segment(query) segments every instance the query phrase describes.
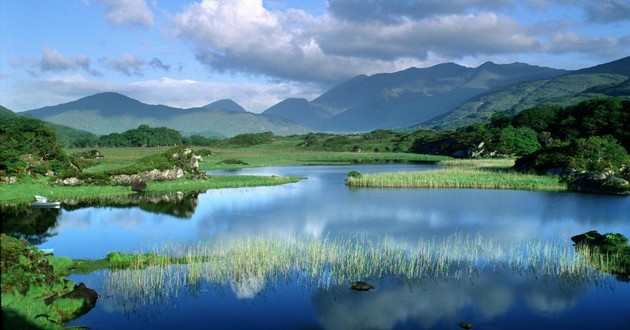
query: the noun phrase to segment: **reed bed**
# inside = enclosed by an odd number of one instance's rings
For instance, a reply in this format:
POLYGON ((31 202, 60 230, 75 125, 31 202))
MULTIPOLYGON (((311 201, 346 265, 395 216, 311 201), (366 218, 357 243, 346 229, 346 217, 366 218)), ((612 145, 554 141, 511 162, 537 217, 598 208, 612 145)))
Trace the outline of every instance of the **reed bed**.
POLYGON ((450 188, 473 189, 499 189, 522 190, 551 191, 567 191, 566 186, 560 183, 557 177, 525 174, 509 171, 490 170, 477 168, 455 167, 428 171, 406 172, 371 174, 366 174, 348 177, 347 182, 348 186, 357 187, 396 188, 450 188))
POLYGON ((297 278, 303 286, 327 288, 363 279, 394 278, 405 280, 415 280, 425 278, 458 278, 476 276, 481 270, 508 271, 543 279, 552 278, 580 283, 603 279, 605 275, 592 266, 593 259, 614 268, 615 260, 605 260, 592 251, 576 253, 572 245, 554 242, 532 241, 522 244, 505 246, 479 235, 473 236, 456 234, 442 240, 420 240, 414 243, 398 242, 388 237, 375 241, 360 235, 335 238, 281 237, 254 237, 187 244, 166 244, 151 255, 164 256, 151 258, 152 264, 139 262, 128 269, 108 272, 103 285, 107 291, 125 303, 151 304, 176 297, 182 288, 187 288, 193 292, 200 289, 204 282, 236 290, 257 292, 280 281, 291 281, 297 278))

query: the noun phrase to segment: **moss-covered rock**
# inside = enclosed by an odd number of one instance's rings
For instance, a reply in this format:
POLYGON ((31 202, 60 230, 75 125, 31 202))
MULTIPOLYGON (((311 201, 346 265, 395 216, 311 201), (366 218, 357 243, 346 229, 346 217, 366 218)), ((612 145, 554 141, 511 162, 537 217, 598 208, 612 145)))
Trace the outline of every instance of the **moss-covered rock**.
POLYGON ((48 329, 61 328, 63 324, 76 318, 86 313, 93 308, 99 295, 93 290, 88 288, 83 284, 76 285, 72 282, 64 278, 68 270, 59 266, 71 264, 63 258, 45 255, 42 251, 24 241, 2 234, 0 238, 1 244, 0 257, 2 269, 2 278, 1 285, 3 324, 3 328, 33 328, 48 329))

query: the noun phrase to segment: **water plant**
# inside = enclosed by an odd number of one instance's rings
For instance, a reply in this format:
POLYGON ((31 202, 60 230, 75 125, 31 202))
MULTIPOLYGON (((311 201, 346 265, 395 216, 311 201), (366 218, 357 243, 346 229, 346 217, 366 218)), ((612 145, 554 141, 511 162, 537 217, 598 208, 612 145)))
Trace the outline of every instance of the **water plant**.
MULTIPOLYGON (((129 268, 107 272, 105 276, 104 287, 108 294, 122 301, 133 301, 151 303, 167 300, 177 295, 180 289, 198 290, 203 282, 232 288, 236 291, 259 291, 280 281, 298 280, 304 286, 324 289, 365 280, 387 278, 408 281, 430 278, 451 278, 474 277, 482 271, 507 271, 547 280, 554 279, 571 283, 587 283, 604 279, 606 275, 593 267, 589 260, 598 256, 588 252, 576 253, 571 244, 535 240, 520 244, 502 245, 495 241, 478 235, 473 236, 457 233, 443 240, 423 239, 416 242, 400 242, 387 237, 375 241, 364 235, 316 238, 299 236, 293 237, 275 237, 263 236, 225 239, 187 244, 168 244, 154 251, 156 255, 169 256, 144 263, 131 263, 129 268)), ((607 258, 601 262, 613 263, 618 261, 607 258)))

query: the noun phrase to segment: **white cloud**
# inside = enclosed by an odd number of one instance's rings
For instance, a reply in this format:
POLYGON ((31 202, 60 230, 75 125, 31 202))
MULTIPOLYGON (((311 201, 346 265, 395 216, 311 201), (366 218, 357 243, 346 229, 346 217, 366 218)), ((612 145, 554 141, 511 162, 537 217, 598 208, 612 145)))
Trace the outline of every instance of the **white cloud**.
POLYGON ((110 58, 105 58, 101 60, 106 67, 112 70, 120 72, 128 76, 132 76, 134 75, 139 76, 143 76, 142 68, 146 62, 144 60, 130 54, 126 53, 116 57, 110 58))
POLYGON ((152 26, 154 22, 153 19, 153 15, 150 9, 149 9, 145 0, 102 0, 98 1, 105 7, 106 12, 105 16, 106 20, 116 26, 147 27, 152 26))
POLYGON ((67 71, 73 71, 82 70, 94 76, 100 76, 101 73, 91 68, 91 60, 88 56, 83 54, 72 57, 65 56, 55 49, 44 47, 42 50, 42 55, 40 59, 36 60, 28 60, 25 62, 31 62, 32 70, 31 72, 36 75, 47 72, 55 72, 57 73, 67 71))

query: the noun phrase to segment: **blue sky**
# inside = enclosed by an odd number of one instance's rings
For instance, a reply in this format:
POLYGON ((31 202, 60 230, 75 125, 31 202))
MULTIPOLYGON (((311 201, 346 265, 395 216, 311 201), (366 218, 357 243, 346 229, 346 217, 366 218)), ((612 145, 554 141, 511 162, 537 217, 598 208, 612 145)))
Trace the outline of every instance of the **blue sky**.
POLYGON ((0 104, 14 111, 20 111, 67 102, 100 92, 118 92, 150 104, 164 104, 183 108, 201 106, 220 99, 231 98, 252 112, 260 112, 282 100, 291 97, 314 98, 334 85, 357 75, 399 71, 412 66, 423 68, 447 61, 474 67, 488 61, 499 63, 525 62, 529 64, 567 69, 579 69, 630 56, 630 0, 523 0, 420 0, 416 1, 376 0, 263 0, 75 0, 53 1, 29 0, 0 0, 0 104))

